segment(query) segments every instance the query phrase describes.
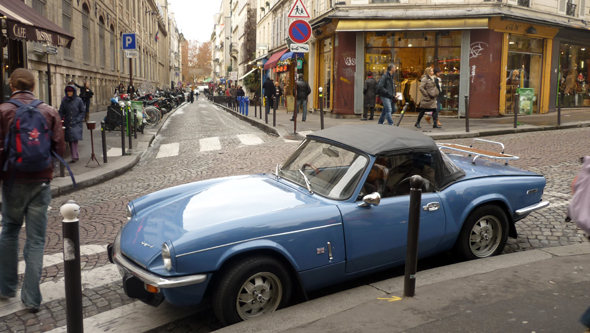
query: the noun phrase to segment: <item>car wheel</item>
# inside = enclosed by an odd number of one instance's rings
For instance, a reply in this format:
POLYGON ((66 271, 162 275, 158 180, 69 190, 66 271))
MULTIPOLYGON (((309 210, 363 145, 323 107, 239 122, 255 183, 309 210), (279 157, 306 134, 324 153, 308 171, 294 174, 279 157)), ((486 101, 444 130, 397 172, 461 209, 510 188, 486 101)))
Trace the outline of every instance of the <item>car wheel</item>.
POLYGON ((455 252, 467 260, 490 257, 499 254, 503 251, 507 241, 509 228, 508 227, 508 220, 505 213, 500 207, 493 205, 487 205, 475 209, 467 218, 463 226, 455 247, 455 252))
POLYGON ((229 325, 275 311, 288 303, 291 293, 291 280, 289 274, 282 264, 273 258, 264 256, 248 258, 239 262, 226 270, 213 296, 213 308, 217 317, 223 325, 229 325))

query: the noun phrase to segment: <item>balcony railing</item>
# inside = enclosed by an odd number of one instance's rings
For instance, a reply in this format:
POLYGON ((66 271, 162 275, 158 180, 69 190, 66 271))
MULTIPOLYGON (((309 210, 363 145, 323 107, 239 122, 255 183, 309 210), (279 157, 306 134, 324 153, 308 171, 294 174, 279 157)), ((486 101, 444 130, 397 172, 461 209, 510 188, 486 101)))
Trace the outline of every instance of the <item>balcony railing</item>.
POLYGON ((576 15, 576 9, 577 5, 573 3, 567 3, 566 6, 566 15, 569 16, 575 17, 576 15))
POLYGON ((530 7, 530 0, 518 0, 517 2, 518 6, 529 7, 530 7))

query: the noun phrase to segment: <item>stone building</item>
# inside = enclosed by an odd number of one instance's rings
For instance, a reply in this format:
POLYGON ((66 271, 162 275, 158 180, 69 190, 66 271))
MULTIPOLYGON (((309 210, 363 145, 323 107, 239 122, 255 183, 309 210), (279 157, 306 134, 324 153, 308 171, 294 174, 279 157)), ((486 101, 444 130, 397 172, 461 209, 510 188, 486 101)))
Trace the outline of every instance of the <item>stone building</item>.
POLYGON ((130 61, 123 55, 121 37, 123 33, 135 32, 137 36, 138 51, 139 55, 136 59, 132 59, 133 82, 136 89, 148 91, 158 87, 169 87, 170 77, 168 58, 169 50, 167 5, 161 5, 155 0, 64 0, 60 1, 26 0, 25 3, 76 37, 70 49, 60 48, 58 54, 47 56, 42 45, 38 43, 27 42, 27 67, 33 70, 38 80, 38 94, 41 99, 48 100, 47 68, 48 57, 51 70, 51 99, 54 107, 58 107, 63 96, 65 85, 72 80, 81 85, 87 80, 95 93, 91 106, 91 111, 104 110, 109 103, 115 87, 122 83, 127 86, 130 79, 130 61))

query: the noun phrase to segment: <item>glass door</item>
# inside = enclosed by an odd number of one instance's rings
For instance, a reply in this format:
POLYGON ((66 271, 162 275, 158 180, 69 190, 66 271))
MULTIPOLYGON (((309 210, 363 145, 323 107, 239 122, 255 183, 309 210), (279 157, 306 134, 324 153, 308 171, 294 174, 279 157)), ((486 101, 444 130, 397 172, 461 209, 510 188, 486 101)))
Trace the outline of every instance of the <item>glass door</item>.
POLYGON ((515 110, 516 94, 519 93, 519 114, 526 114, 539 113, 539 102, 540 98, 542 77, 543 49, 544 40, 511 35, 509 39, 509 47, 507 63, 506 86, 506 114, 512 114, 515 110))

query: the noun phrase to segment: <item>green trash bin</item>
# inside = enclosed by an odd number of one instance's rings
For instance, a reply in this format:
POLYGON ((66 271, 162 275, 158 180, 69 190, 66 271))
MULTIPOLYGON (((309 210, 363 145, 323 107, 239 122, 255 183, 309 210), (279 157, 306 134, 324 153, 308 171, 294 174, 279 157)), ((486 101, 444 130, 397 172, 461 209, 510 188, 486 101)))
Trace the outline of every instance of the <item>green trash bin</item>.
POLYGON ((519 95, 519 114, 528 114, 528 115, 532 114, 534 101, 536 100, 534 88, 519 88, 515 90, 519 95))

